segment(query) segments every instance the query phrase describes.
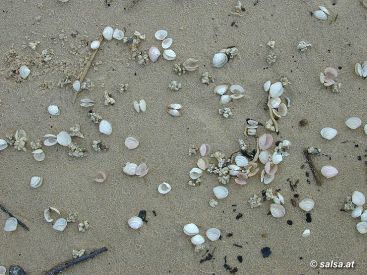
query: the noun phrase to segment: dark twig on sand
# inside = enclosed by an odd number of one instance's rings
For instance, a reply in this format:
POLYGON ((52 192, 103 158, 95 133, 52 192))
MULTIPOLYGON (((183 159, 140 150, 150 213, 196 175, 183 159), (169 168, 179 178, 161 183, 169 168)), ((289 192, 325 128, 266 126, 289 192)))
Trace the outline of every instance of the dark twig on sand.
POLYGON ((19 225, 22 227, 27 231, 29 231, 29 227, 25 224, 19 219, 13 215, 10 211, 1 204, 0 205, 0 209, 5 213, 9 215, 9 216, 17 219, 19 225))
POLYGON ((309 166, 313 176, 315 180, 317 185, 321 186, 322 185, 320 177, 318 172, 315 168, 313 161, 310 154, 306 148, 303 152, 305 158, 307 163, 309 166))
POLYGON ((57 274, 63 272, 67 269, 81 262, 91 259, 108 250, 106 247, 102 247, 102 248, 97 249, 86 255, 73 259, 67 261, 62 263, 46 272, 46 275, 52 275, 57 274))

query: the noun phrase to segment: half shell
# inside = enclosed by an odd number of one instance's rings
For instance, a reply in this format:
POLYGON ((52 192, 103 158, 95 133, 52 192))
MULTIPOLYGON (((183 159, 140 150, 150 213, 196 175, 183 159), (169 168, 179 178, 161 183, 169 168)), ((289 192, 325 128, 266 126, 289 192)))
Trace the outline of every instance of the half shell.
POLYGON ((221 84, 223 85, 219 85, 214 88, 214 93, 218 94, 219 95, 224 95, 227 91, 229 87, 227 84, 221 84))
POLYGON ((3 139, 0 139, 0 151, 6 149, 8 146, 7 142, 3 139))
POLYGON ((136 216, 132 217, 128 220, 128 223, 129 227, 135 230, 139 229, 143 225, 143 221, 140 217, 136 216))
POLYGON ((62 218, 58 218, 60 219, 57 219, 53 225, 53 229, 54 229, 58 231, 63 232, 65 229, 67 225, 67 223, 66 219, 62 218))
POLYGON ((201 245, 205 242, 205 241, 204 237, 198 234, 194 236, 191 239, 192 244, 196 246, 201 245))
POLYGON ((283 86, 281 82, 278 82, 271 84, 269 92, 271 97, 274 98, 279 97, 283 94, 284 90, 283 86))
POLYGON ((359 233, 364 234, 366 234, 367 232, 367 222, 360 222, 356 225, 356 229, 357 229, 359 233))
POLYGON ((223 67, 228 61, 228 58, 226 54, 221 52, 219 53, 217 53, 213 56, 212 63, 214 67, 219 68, 223 67))
POLYGON ((27 66, 23 65, 19 68, 19 75, 22 79, 26 79, 29 75, 30 74, 30 70, 27 66))
POLYGON ((219 239, 221 235, 221 231, 219 229, 215 228, 209 228, 206 232, 206 234, 207 238, 211 241, 215 241, 219 239))
POLYGON ((65 131, 61 131, 57 136, 57 143, 63 146, 68 146, 70 145, 72 141, 71 137, 69 133, 65 131))
POLYGON ((170 192, 172 188, 171 188, 170 184, 169 184, 165 182, 164 182, 160 184, 159 184, 158 188, 158 192, 163 195, 164 195, 170 192))
POLYGON ((43 150, 42 149, 38 149, 33 151, 32 152, 33 156, 36 161, 43 161, 45 158, 45 154, 43 150))
POLYGON ((331 140, 336 137, 337 133, 337 130, 333 128, 327 127, 325 128, 323 128, 320 132, 321 135, 324 139, 331 140))
POLYGON ((307 212, 311 211, 314 207, 315 203, 313 199, 307 198, 303 199, 303 200, 299 202, 299 207, 303 210, 307 212))
POLYGON ((171 38, 165 38, 162 42, 162 47, 163 49, 167 49, 170 48, 173 42, 173 39, 171 38))
POLYGON ((137 164, 133 163, 127 162, 123 168, 123 172, 128 175, 132 176, 136 174, 137 164))
POLYGON ((163 51, 163 58, 170 61, 173 60, 177 59, 176 58, 176 53, 171 49, 167 49, 163 51))
POLYGON ((191 223, 190 224, 186 224, 183 228, 183 231, 186 235, 191 236, 197 235, 199 233, 199 229, 195 224, 191 223))
POLYGON ((231 97, 233 99, 238 99, 243 97, 245 93, 245 89, 240 85, 236 84, 232 84, 234 85, 231 85, 229 89, 232 94, 231 97))
POLYGON ((100 133, 107 135, 111 135, 112 131, 112 127, 111 123, 106 120, 101 120, 103 121, 100 121, 99 125, 99 129, 100 133))
POLYGON ((201 144, 200 148, 199 149, 200 155, 203 157, 209 155, 210 151, 210 145, 208 144, 201 144))
POLYGON ((48 134, 43 137, 43 144, 46 146, 52 146, 57 144, 58 143, 57 140, 57 136, 56 136, 52 134, 48 134))
POLYGON ((272 216, 276 218, 280 218, 284 216, 285 216, 285 209, 282 205, 273 203, 273 204, 270 205, 270 211, 272 216))
POLYGON ((7 219, 5 223, 4 230, 4 231, 9 232, 15 231, 17 228, 18 222, 16 218, 12 217, 11 217, 7 219))
POLYGON ((116 29, 115 29, 113 33, 112 37, 117 40, 122 40, 124 37, 124 32, 122 30, 116 29))
POLYGON ((217 186, 213 188, 213 192, 214 194, 217 199, 223 199, 227 197, 229 193, 228 189, 226 187, 222 186, 217 186))
POLYGON ((33 176, 31 177, 30 186, 33 188, 37 188, 41 186, 43 182, 43 178, 38 176, 33 176))
POLYGON ((196 59, 192 58, 188 58, 182 65, 186 71, 194 71, 198 69, 199 67, 199 63, 198 65, 199 61, 196 59))
POLYGON ((324 165, 321 169, 321 174, 325 177, 329 179, 330 178, 334 177, 338 174, 338 170, 334 167, 329 165, 325 166, 324 165))
POLYGON ((149 169, 146 163, 142 163, 138 165, 136 169, 135 174, 140 177, 144 177, 148 173, 149 169))
POLYGON ((365 200, 365 196, 362 192, 356 191, 354 191, 352 195, 352 201, 355 205, 359 206, 363 206, 365 204, 366 198, 365 200))
POLYGON ((258 140, 258 143, 260 150, 266 150, 270 148, 272 146, 273 142, 273 138, 271 134, 264 134, 260 136, 258 140))
POLYGON ((49 105, 48 108, 48 113, 51 115, 56 116, 60 115, 60 110, 58 106, 56 105, 49 105))
POLYGON ((105 27, 102 33, 103 37, 107 40, 112 40, 114 31, 112 27, 108 26, 106 27, 105 27))
POLYGON ((159 58, 159 57, 161 54, 160 50, 156 47, 152 46, 154 47, 150 47, 148 51, 148 55, 150 59, 152 62, 156 62, 159 58))
POLYGON ((351 129, 356 129, 360 127, 362 123, 361 119, 357 117, 352 117, 348 118, 345 122, 346 126, 351 129))
POLYGON ((139 142, 136 138, 132 137, 127 137, 125 140, 125 146, 129 149, 131 150, 137 148, 139 146, 139 142))
POLYGON ((53 212, 57 214, 58 215, 60 215, 60 211, 57 209, 53 207, 50 207, 44 210, 44 219, 49 223, 53 222, 54 219, 51 216, 53 212))
POLYGON ((159 30, 155 32, 155 37, 157 40, 161 40, 161 41, 163 40, 167 37, 168 33, 166 30, 159 30))

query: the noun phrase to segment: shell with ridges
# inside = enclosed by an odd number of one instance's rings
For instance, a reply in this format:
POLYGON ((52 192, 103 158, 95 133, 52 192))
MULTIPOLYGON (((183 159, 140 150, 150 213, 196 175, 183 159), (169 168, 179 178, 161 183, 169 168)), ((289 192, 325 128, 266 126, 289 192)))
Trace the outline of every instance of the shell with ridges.
POLYGON ((228 62, 228 58, 226 54, 221 52, 219 53, 214 54, 212 61, 213 66, 217 68, 221 68, 222 67, 228 62))
POLYGON ((129 227, 135 230, 139 229, 143 225, 143 221, 140 217, 136 216, 132 217, 128 220, 128 223, 129 227))
POLYGON ((276 218, 280 218, 284 216, 285 216, 285 212, 286 212, 284 207, 283 206, 279 204, 274 203, 270 205, 270 211, 272 216, 276 218))
POLYGON ((207 237, 210 241, 214 241, 219 240, 219 239, 221 235, 221 231, 219 229, 215 228, 210 228, 206 231, 206 235, 207 237))
POLYGON ((198 234, 194 236, 191 239, 192 244, 196 246, 201 245, 205 242, 205 241, 204 237, 198 234))
POLYGON ((326 127, 324 128, 320 131, 321 136, 325 139, 330 140, 331 140, 336 137, 337 133, 337 130, 333 128, 327 127, 326 127))
POLYGON ((43 182, 43 178, 38 176, 32 176, 30 182, 30 186, 33 188, 37 188, 41 186, 43 182))
POLYGON ((217 186, 213 188, 213 192, 214 194, 217 199, 223 199, 227 197, 229 193, 228 189, 226 187, 222 186, 217 186))
POLYGON ((190 224, 186 224, 183 228, 183 231, 186 235, 191 236, 197 235, 199 233, 199 229, 195 224, 191 223, 190 224))
POLYGON ((314 200, 309 198, 307 198, 303 199, 303 200, 299 202, 299 207, 303 210, 307 212, 311 211, 314 208, 315 204, 314 200))

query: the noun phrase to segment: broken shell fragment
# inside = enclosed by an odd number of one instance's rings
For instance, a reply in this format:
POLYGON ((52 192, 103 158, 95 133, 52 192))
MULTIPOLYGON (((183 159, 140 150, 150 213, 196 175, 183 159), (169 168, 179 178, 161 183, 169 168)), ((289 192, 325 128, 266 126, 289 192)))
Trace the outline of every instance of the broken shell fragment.
POLYGON ((135 174, 136 175, 139 177, 143 177, 148 174, 149 169, 146 163, 142 163, 138 165, 136 169, 135 174))
POLYGON ((9 232, 15 231, 17 228, 18 222, 16 218, 12 217, 11 217, 7 219, 5 223, 4 230, 4 231, 9 232))
POLYGON ((162 42, 161 46, 162 46, 163 49, 167 49, 170 48, 173 42, 173 39, 171 38, 165 38, 162 42))
MULTIPOLYGON (((364 127, 364 132, 367 136, 367 124, 365 124, 364 127)), ((0 149, 1 151, 1 147, 0 149)))
POLYGON ((163 195, 164 195, 170 192, 172 188, 171 188, 170 184, 169 184, 165 182, 164 182, 160 184, 159 184, 158 188, 158 192, 163 195))
POLYGON ((303 233, 302 232, 302 237, 307 237, 311 235, 311 233, 310 229, 305 229, 303 233))
POLYGON ((57 143, 63 146, 68 146, 70 145, 72 141, 71 137, 69 133, 65 131, 61 131, 57 136, 57 143))
POLYGON ((173 103, 168 106, 168 108, 167 112, 172 116, 176 117, 181 115, 180 110, 182 109, 182 105, 177 103, 173 103))
POLYGON ((228 58, 226 54, 221 52, 214 54, 212 61, 213 66, 217 68, 221 68, 222 67, 228 62, 228 58))
POLYGON ((365 200, 365 196, 362 192, 356 191, 354 191, 352 195, 352 201, 355 205, 359 206, 363 206, 365 204, 366 198, 365 200))
POLYGON ((219 229, 215 228, 209 228, 206 232, 206 234, 207 238, 211 241, 215 241, 219 240, 219 239, 221 235, 221 231, 219 229))
POLYGON ((112 37, 117 40, 122 40, 124 37, 124 32, 122 30, 116 29, 115 29, 113 33, 112 37))
POLYGON ((158 60, 160 55, 161 55, 160 51, 156 46, 155 48, 154 46, 149 48, 148 55, 150 59, 153 63, 157 61, 158 60))
POLYGON ((129 227, 135 230, 139 229, 143 225, 143 221, 140 217, 136 216, 132 217, 128 220, 128 223, 129 227))
POLYGON ((336 137, 337 133, 337 130, 333 128, 327 127, 325 128, 323 128, 320 132, 321 136, 326 139, 329 140, 331 140, 336 137))
POLYGON ((100 133, 107 135, 111 135, 112 131, 112 127, 111 123, 106 120, 101 120, 103 121, 100 121, 99 125, 99 129, 100 133))
POLYGON ((191 243, 196 246, 202 245, 205 241, 204 237, 198 234, 194 236, 191 239, 191 243))
POLYGON ((273 138, 271 134, 263 134, 263 135, 259 137, 258 142, 259 148, 262 150, 266 150, 268 149, 272 146, 273 142, 273 138))
POLYGON ((314 207, 315 203, 313 199, 307 198, 303 199, 303 200, 299 202, 299 207, 303 210, 307 212, 311 211, 314 207))
POLYGON ((213 192, 214 194, 217 199, 223 199, 227 197, 229 193, 228 189, 226 187, 222 186, 217 186, 213 188, 213 192))
POLYGON ((139 107, 141 112, 145 112, 146 110, 146 101, 143 99, 142 98, 139 102, 139 107))
POLYGON ((196 59, 192 58, 188 58, 182 65, 186 71, 194 71, 198 69, 199 65, 198 66, 199 61, 196 59))
POLYGON ((75 80, 73 83, 72 88, 73 86, 74 91, 79 92, 81 89, 81 84, 79 80, 75 80))
POLYGON ((356 226, 357 231, 362 234, 366 234, 367 232, 367 222, 359 222, 356 226))
POLYGON ((321 169, 321 174, 325 177, 329 179, 330 178, 334 177, 338 174, 338 170, 334 167, 329 165, 325 166, 324 165, 321 169))
POLYGON ((361 119, 357 117, 352 117, 348 118, 345 122, 346 126, 351 129, 356 129, 360 127, 362 123, 361 119))
POLYGON ((191 223, 190 224, 186 224, 183 228, 183 231, 186 235, 191 236, 197 235, 199 233, 199 229, 195 224, 191 223))
POLYGON ((106 173, 102 172, 104 171, 99 171, 97 174, 97 175, 94 180, 94 181, 98 183, 102 183, 106 181, 107 177, 106 173))
POLYGON ((114 31, 112 27, 108 26, 106 27, 105 27, 102 33, 103 37, 107 40, 112 40, 114 31))
POLYGON ((161 41, 165 39, 167 37, 168 33, 166 30, 159 30, 155 32, 155 37, 156 39, 161 41))
POLYGON ((123 168, 123 172, 128 175, 132 176, 136 174, 137 164, 133 163, 127 162, 123 168))
POLYGON ((45 154, 43 150, 42 149, 38 149, 33 151, 32 152, 33 156, 36 161, 43 161, 45 158, 45 154))
POLYGON ((280 218, 284 216, 285 216, 285 209, 282 205, 274 203, 270 205, 270 211, 272 216, 276 218, 280 218))
POLYGON ((3 139, 0 139, 0 151, 6 149, 8 147, 8 143, 3 139))
POLYGON ((92 41, 90 45, 91 49, 95 50, 99 48, 100 46, 100 41, 96 40, 94 41, 92 41))
POLYGON ((278 82, 271 84, 269 91, 270 96, 273 98, 279 97, 283 94, 284 90, 283 86, 281 82, 278 82))
POLYGON ((227 104, 232 101, 232 97, 229 95, 222 95, 220 99, 220 103, 223 105, 227 104))
POLYGON ((30 186, 33 188, 37 188, 41 186, 43 182, 43 178, 38 176, 33 176, 31 177, 30 186))
POLYGON ((219 95, 224 95, 227 91, 229 86, 225 84, 221 84, 223 85, 219 85, 214 88, 214 93, 218 94, 219 95))
POLYGON ((263 84, 263 88, 265 92, 269 92, 271 85, 271 81, 269 81, 271 80, 267 81, 263 84))
POLYGON ((48 108, 48 113, 51 115, 56 116, 60 115, 60 110, 58 106, 56 105, 49 105, 48 108))
POLYGON ((176 58, 176 53, 171 49, 165 49, 163 52, 163 58, 169 61, 177 59, 176 58))
POLYGON ((60 219, 57 219, 53 225, 53 229, 54 229, 58 231, 63 232, 65 229, 67 225, 67 223, 66 219, 62 218, 58 218, 60 219))
POLYGON ((19 75, 22 79, 26 79, 29 75, 30 74, 30 70, 26 65, 22 65, 19 69, 19 75))
POLYGON ((45 220, 49 223, 53 222, 54 219, 51 216, 52 212, 54 212, 58 215, 60 215, 60 211, 57 209, 53 207, 50 207, 44 210, 44 216, 45 220))
POLYGON ((324 86, 328 87, 333 85, 336 83, 336 79, 338 75, 338 71, 334 68, 330 67, 327 67, 322 74, 321 72, 320 75, 320 81, 324 86))
POLYGON ((84 98, 80 100, 80 105, 81 107, 85 107, 85 108, 94 106, 94 102, 95 103, 92 99, 86 98, 84 98))
POLYGON ((129 149, 131 150, 137 148, 139 146, 139 142, 136 138, 132 137, 127 137, 125 140, 125 146, 129 149))
POLYGON ((195 167, 196 168, 193 168, 191 169, 189 174, 191 179, 195 180, 201 177, 203 173, 204 172, 200 169, 195 167))

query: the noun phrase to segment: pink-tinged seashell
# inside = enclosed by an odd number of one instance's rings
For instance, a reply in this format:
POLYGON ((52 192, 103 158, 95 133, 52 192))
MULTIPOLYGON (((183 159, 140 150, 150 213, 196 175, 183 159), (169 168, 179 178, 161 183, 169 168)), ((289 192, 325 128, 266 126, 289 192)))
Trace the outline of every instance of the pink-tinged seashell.
POLYGON ((135 174, 140 177, 143 177, 148 173, 149 169, 145 163, 141 163, 136 169, 135 174))
POLYGON ((331 166, 323 166, 321 169, 321 173, 324 177, 329 178, 335 177, 338 173, 338 171, 335 167, 331 166))
POLYGON ((264 169, 267 175, 268 174, 274 176, 276 173, 278 169, 278 165, 274 164, 271 162, 267 162, 265 165, 264 169))
POLYGON ((197 164, 197 165, 201 170, 205 170, 209 167, 209 163, 207 159, 202 158, 198 159, 197 164))
POLYGON ((240 185, 244 185, 248 183, 247 182, 248 176, 244 173, 240 172, 239 174, 238 172, 236 179, 235 177, 235 182, 240 185))
POLYGON ((324 71, 325 77, 327 79, 335 79, 338 75, 338 71, 336 69, 331 67, 327 67, 324 71))
POLYGON ((259 148, 262 150, 266 150, 268 149, 272 146, 273 142, 273 138, 271 134, 263 134, 263 135, 259 137, 258 142, 259 148))
POLYGON ((158 48, 153 46, 154 47, 149 48, 148 55, 150 59, 152 62, 156 62, 161 54, 159 49, 158 48))
POLYGON ((127 137, 125 140, 125 146, 129 149, 131 150, 137 148, 139 146, 139 142, 136 138, 132 137, 127 137))
POLYGON ((200 155, 204 157, 205 156, 209 154, 210 152, 210 146, 207 144, 202 144, 199 149, 200 155))

